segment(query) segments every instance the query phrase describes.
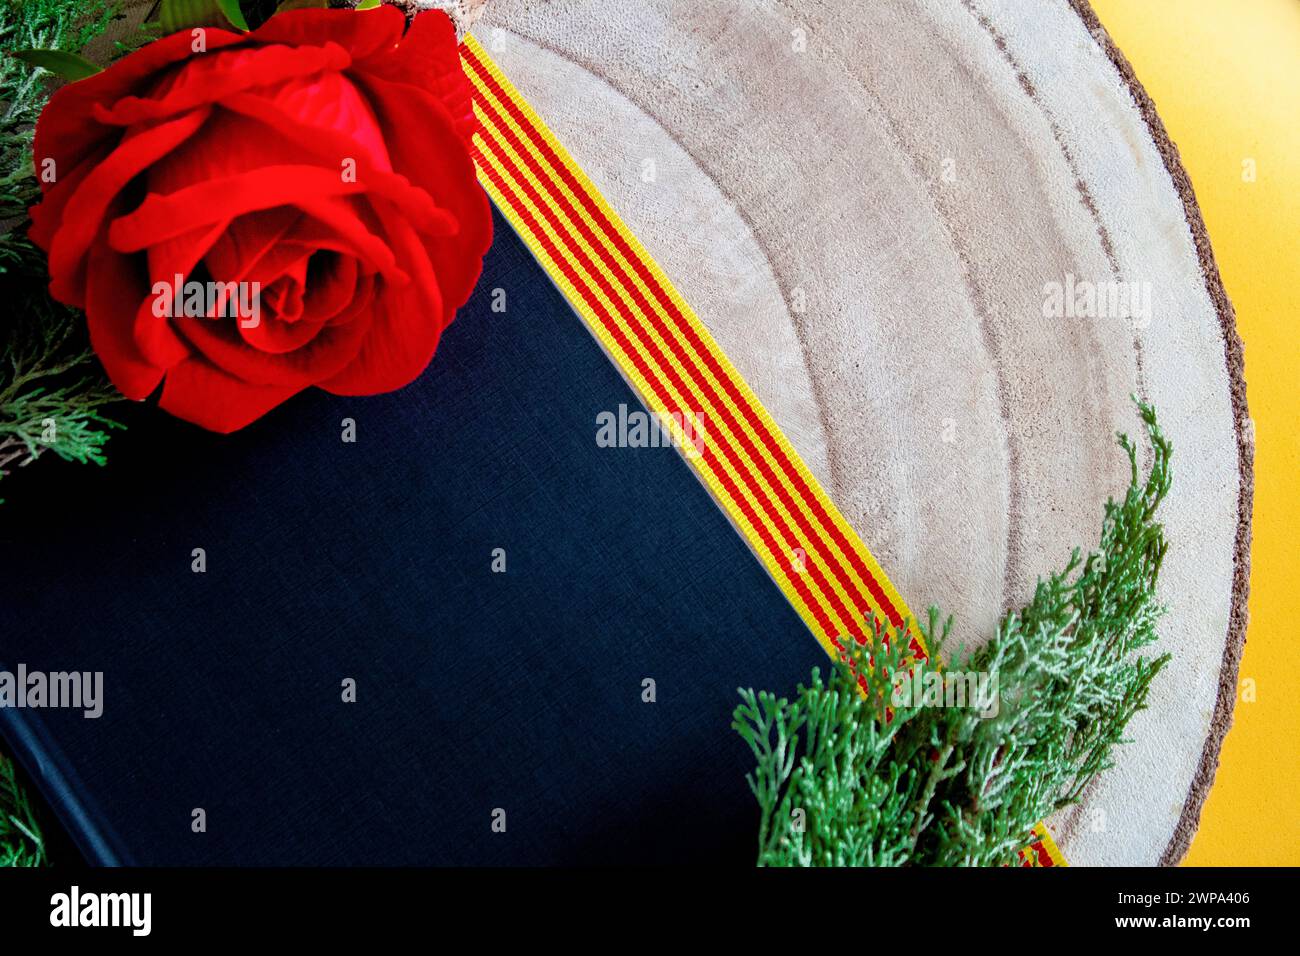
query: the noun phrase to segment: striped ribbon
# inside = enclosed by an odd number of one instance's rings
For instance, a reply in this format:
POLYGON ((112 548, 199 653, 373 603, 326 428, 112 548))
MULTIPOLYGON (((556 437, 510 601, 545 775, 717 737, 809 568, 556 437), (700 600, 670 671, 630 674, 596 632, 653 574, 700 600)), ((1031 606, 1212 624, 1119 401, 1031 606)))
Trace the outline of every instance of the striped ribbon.
MULTIPOLYGON (((680 423, 700 421, 704 437, 686 457, 827 653, 836 658, 841 641, 864 633, 865 622, 876 615, 899 627, 914 620, 902 597, 690 307, 585 174, 473 37, 467 37, 461 49, 465 71, 475 89, 475 109, 481 124, 474 153, 481 184, 647 405, 684 449, 690 439, 680 423)), ((1024 865, 1062 865, 1066 862, 1041 823, 1018 861, 1024 865)), ((919 658, 927 652, 914 631, 910 649, 919 658)))

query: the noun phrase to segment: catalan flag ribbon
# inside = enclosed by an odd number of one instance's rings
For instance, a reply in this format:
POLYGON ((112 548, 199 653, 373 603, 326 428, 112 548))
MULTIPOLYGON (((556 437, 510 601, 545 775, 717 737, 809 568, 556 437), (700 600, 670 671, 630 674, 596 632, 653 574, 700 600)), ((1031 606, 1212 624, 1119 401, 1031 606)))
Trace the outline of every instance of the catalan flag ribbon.
MULTIPOLYGON (((649 409, 675 437, 694 470, 826 652, 835 657, 840 640, 861 633, 865 621, 876 615, 899 627, 914 618, 900 594, 688 304, 583 171, 474 38, 468 37, 461 49, 465 70, 475 89, 475 108, 481 123, 475 151, 480 183, 649 409), (685 422, 698 422, 695 436, 682 434, 685 422)), ((1066 861, 1041 823, 1020 855, 1023 865, 1064 865, 1066 861)), ((927 653, 917 637, 912 638, 916 655, 927 653)))

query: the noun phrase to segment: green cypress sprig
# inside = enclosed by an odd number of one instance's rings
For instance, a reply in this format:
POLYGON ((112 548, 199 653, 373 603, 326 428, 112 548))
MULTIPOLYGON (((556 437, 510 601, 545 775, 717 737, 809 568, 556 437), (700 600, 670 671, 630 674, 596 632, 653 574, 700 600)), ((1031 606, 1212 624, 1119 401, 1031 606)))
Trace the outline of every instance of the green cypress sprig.
MULTIPOLYGON (((32 157, 32 139, 37 118, 60 79, 46 68, 59 66, 51 57, 75 58, 105 32, 119 11, 115 0, 0 0, 0 293, 7 305, 7 320, 0 328, 0 477, 48 452, 67 461, 104 463, 104 445, 116 423, 104 415, 104 407, 119 400, 87 346, 84 317, 48 299, 46 259, 27 236, 28 210, 41 197, 32 157)), ((142 34, 121 50, 146 37, 142 34)))
POLYGON ((0 478, 14 467, 28 464, 47 451, 67 461, 104 465, 104 446, 111 430, 122 426, 104 414, 105 407, 121 401, 121 396, 109 385, 86 341, 81 314, 36 294, 16 303, 15 315, 0 346, 0 478))
POLYGON ((105 32, 116 12, 116 5, 105 0, 0 0, 0 272, 32 276, 44 275, 44 258, 26 237, 27 210, 40 196, 32 158, 32 136, 37 118, 54 87, 54 76, 42 69, 38 69, 14 54, 26 50, 51 50, 80 55, 88 43, 105 32))
POLYGON ((922 682, 938 669, 952 625, 933 608, 926 623, 917 625, 930 651, 930 661, 908 661, 904 629, 870 621, 863 644, 851 640, 825 683, 819 672, 790 699, 744 689, 732 725, 751 747, 757 766, 747 778, 760 806, 759 865, 1000 865, 1011 861, 1036 822, 1079 799, 1089 781, 1112 765, 1111 753, 1134 715, 1145 706, 1151 683, 1170 658, 1137 654, 1157 639, 1156 626, 1163 612, 1154 591, 1167 544, 1154 514, 1169 490, 1171 449, 1150 406, 1138 405, 1154 451, 1150 472, 1140 477, 1134 443, 1118 436, 1132 468, 1125 498, 1106 503, 1099 548, 1084 558, 1076 549, 1063 570, 1039 581, 1030 603, 1003 618, 994 637, 977 652, 954 654, 945 673, 980 674, 996 679, 996 708, 929 706, 911 697, 900 704, 896 676, 913 670, 922 682))
POLYGON ((44 842, 35 812, 22 786, 18 780, 16 768, 13 761, 0 752, 0 867, 34 867, 48 865, 48 860, 44 842))

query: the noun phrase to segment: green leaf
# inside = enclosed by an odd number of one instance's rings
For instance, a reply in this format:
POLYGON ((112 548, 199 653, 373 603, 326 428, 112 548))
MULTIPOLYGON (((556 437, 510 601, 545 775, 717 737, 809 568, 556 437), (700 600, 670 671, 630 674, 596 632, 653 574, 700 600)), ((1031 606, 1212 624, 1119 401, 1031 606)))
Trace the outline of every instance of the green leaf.
POLYGON ((69 81, 77 81, 101 72, 101 67, 76 54, 61 50, 39 49, 24 49, 12 52, 12 56, 31 65, 43 68, 69 81))
POLYGON ((241 31, 248 31, 248 25, 240 8, 238 0, 162 0, 159 18, 164 33, 170 33, 189 28, 204 26, 224 27, 232 26, 241 31))
POLYGON ((249 28, 240 6, 239 0, 216 0, 223 13, 232 25, 241 30, 246 32, 249 28))
POLYGON ((361 0, 355 7, 356 10, 365 10, 376 9, 382 5, 382 0, 361 0))
POLYGON ((276 14, 291 10, 302 9, 319 9, 328 7, 328 0, 284 0, 277 7, 275 11, 276 14))

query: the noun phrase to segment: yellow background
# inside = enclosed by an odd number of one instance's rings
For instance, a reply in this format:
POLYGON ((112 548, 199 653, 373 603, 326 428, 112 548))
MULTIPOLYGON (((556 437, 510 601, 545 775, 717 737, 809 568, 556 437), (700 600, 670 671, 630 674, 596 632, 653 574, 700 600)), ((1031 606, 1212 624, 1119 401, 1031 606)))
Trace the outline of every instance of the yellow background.
POLYGON ((1153 99, 1191 177, 1245 346, 1248 399, 1256 436, 1255 479, 1250 614, 1241 678, 1255 681, 1256 701, 1244 702, 1239 691, 1235 721, 1223 748, 1219 770, 1186 864, 1300 865, 1300 692, 1296 674, 1300 638, 1300 414, 1300 54, 1300 0, 1093 0, 1093 7, 1153 99), (1243 181, 1243 162, 1254 159, 1257 181, 1243 181))

